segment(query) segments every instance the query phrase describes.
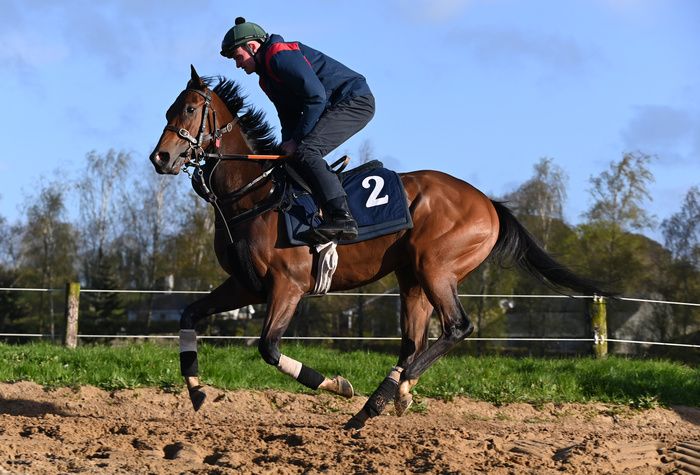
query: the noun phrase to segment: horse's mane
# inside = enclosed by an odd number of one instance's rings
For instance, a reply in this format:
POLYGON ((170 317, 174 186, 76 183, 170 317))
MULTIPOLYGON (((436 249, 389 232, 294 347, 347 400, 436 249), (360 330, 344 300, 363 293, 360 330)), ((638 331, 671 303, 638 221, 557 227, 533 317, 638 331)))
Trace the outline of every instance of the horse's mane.
POLYGON ((243 132, 257 154, 280 154, 279 145, 276 140, 274 130, 266 120, 263 111, 252 106, 246 102, 246 96, 242 93, 240 85, 224 77, 219 76, 202 78, 203 82, 224 102, 234 117, 238 117, 238 122, 243 132), (216 86, 211 85, 217 80, 216 86))

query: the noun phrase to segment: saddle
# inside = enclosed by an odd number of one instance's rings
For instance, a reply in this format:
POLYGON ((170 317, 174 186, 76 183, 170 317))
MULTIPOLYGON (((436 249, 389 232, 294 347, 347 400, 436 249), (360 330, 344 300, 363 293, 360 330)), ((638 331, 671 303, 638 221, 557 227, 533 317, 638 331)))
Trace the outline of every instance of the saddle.
MULTIPOLYGON (((338 241, 340 245, 360 242, 413 227, 404 187, 397 173, 384 167, 380 161, 373 160, 348 171, 339 173, 339 178, 348 198, 348 204, 351 212, 358 224, 358 235, 355 239, 338 241)), ((322 222, 320 206, 315 201, 308 187, 297 174, 293 172, 289 174, 291 181, 288 192, 287 206, 282 210, 288 242, 291 246, 312 245, 328 241, 324 236, 318 234, 318 239, 311 242, 308 237, 315 234, 311 231, 322 222)))

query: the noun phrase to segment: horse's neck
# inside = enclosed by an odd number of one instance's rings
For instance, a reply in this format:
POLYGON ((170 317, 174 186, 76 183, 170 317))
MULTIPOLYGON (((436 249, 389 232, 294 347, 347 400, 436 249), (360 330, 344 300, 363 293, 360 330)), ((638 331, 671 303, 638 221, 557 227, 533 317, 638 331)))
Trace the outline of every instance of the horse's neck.
POLYGON ((250 141, 246 137, 238 124, 235 124, 232 131, 223 135, 221 143, 221 154, 250 154, 254 153, 253 147, 250 141))
MULTIPOLYGON (((264 162, 249 160, 223 160, 215 166, 212 178, 213 191, 218 197, 238 191, 260 177, 266 169, 264 162)), ((233 154, 251 154, 255 152, 237 126, 230 134, 225 134, 222 142, 221 151, 222 155, 233 154)), ((232 204, 233 209, 237 211, 250 208, 265 198, 271 185, 261 182, 261 186, 257 186, 238 201, 232 204)))
MULTIPOLYGON (((265 165, 257 161, 247 160, 228 160, 224 159, 217 163, 211 173, 209 182, 214 193, 219 197, 235 193, 258 178, 264 171, 265 165)), ((224 123, 234 122, 232 130, 222 135, 219 153, 226 155, 255 154, 253 143, 244 134, 239 123, 234 121, 233 117, 221 102, 216 100, 214 104, 218 114, 222 118, 224 123)), ((238 200, 227 205, 229 212, 233 213, 252 208, 255 204, 264 199, 270 188, 269 184, 263 182, 261 186, 257 186, 238 200)))

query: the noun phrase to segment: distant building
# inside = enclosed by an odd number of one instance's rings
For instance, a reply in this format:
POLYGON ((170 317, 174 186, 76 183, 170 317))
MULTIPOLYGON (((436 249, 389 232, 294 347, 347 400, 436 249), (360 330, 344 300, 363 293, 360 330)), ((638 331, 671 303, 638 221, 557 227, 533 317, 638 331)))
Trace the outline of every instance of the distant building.
MULTIPOLYGON (((154 298, 151 313, 151 322, 164 322, 179 321, 185 307, 197 299, 197 296, 182 294, 160 294, 154 298)), ((251 305, 239 309, 213 314, 215 318, 223 320, 236 320, 251 319, 255 317, 256 309, 251 305)), ((145 319, 148 313, 149 308, 147 300, 138 306, 127 309, 127 317, 128 321, 136 321, 145 319)))

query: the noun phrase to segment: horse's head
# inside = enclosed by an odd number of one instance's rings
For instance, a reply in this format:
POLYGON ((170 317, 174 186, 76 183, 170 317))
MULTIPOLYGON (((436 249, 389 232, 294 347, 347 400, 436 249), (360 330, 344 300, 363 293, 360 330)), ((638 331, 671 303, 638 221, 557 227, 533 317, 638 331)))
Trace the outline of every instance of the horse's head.
MULTIPOLYGON (((216 98, 192 66, 191 71, 191 77, 186 89, 182 91, 166 113, 167 124, 155 148, 149 157, 158 174, 178 174, 184 164, 190 161, 195 161, 215 139, 213 132, 216 128, 216 114, 214 110, 218 104, 212 103, 216 98), (206 130, 210 132, 205 135, 206 130)), ((221 111, 220 118, 226 120, 231 120, 221 116, 226 113, 221 111)))

